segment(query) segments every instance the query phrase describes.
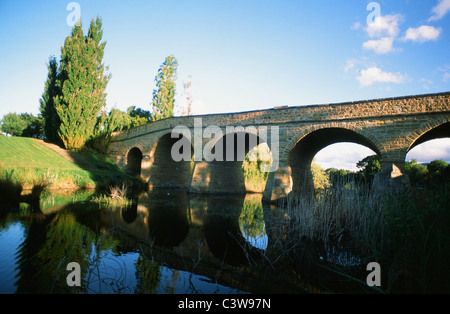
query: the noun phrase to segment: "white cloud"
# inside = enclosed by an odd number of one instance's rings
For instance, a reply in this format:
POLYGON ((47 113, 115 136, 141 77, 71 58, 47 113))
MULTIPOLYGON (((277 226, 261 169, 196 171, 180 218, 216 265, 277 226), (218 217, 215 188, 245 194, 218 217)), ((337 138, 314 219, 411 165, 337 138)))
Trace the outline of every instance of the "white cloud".
POLYGON ((351 60, 347 60, 346 63, 344 70, 346 72, 347 72, 355 67, 355 66, 357 62, 355 59, 349 59, 351 60))
POLYGON ((351 29, 354 30, 358 30, 362 28, 362 24, 360 22, 356 22, 352 25, 351 29))
POLYGON ((356 78, 359 82, 361 87, 365 87, 373 85, 375 83, 394 83, 398 84, 404 82, 405 76, 399 73, 384 72, 380 68, 376 67, 371 67, 361 71, 359 76, 356 78))
POLYGON ((351 71, 354 72, 359 72, 360 67, 361 68, 366 68, 371 66, 374 65, 368 58, 363 56, 364 57, 354 58, 348 59, 345 64, 344 68, 344 72, 347 73, 351 71))
POLYGON ((406 33, 404 40, 409 40, 422 43, 426 41, 433 40, 437 40, 440 35, 442 31, 442 29, 426 25, 424 25, 417 28, 409 28, 406 33))
POLYGON ((369 50, 373 50, 378 54, 385 54, 393 51, 393 44, 394 38, 390 37, 383 37, 383 38, 376 40, 370 40, 366 42, 363 43, 363 48, 369 50))
POLYGON ((378 54, 386 54, 394 51, 393 43, 395 39, 399 33, 399 24, 403 19, 402 15, 398 14, 393 15, 389 15, 381 16, 375 18, 374 22, 368 24, 368 25, 365 29, 366 32, 371 39, 363 43, 363 48, 367 50, 372 50, 378 54))
POLYGON ((448 64, 444 65, 444 66, 437 69, 438 71, 443 73, 442 76, 442 81, 444 82, 448 82, 449 79, 450 81, 450 65, 448 64))
POLYGON ((358 144, 352 143, 348 143, 340 142, 328 146, 317 153, 315 157, 315 162, 320 165, 324 169, 333 168, 342 169, 346 169, 354 171, 359 170, 356 166, 357 162, 367 157, 376 154, 372 150, 364 146, 358 144))
POLYGON ((423 82, 423 86, 425 89, 429 89, 430 87, 433 83, 433 81, 430 81, 432 80, 422 78, 420 81, 422 84, 423 82))
POLYGON ((398 25, 403 19, 399 13, 395 15, 390 15, 380 16, 376 18, 373 23, 369 23, 365 30, 366 30, 367 34, 372 38, 379 37, 395 37, 399 34, 399 29, 398 25))
POLYGON ((443 76, 443 80, 444 82, 448 82, 448 81, 450 78, 450 73, 449 72, 445 72, 443 76))
POLYGON ((437 139, 428 141, 415 147, 407 154, 406 159, 408 161, 415 159, 419 162, 429 162, 433 160, 439 159, 443 160, 450 161, 450 138, 444 138, 442 139, 437 139))
POLYGON ((450 0, 440 0, 440 1, 432 10, 433 14, 429 19, 429 21, 435 21, 439 20, 445 16, 449 11, 450 13, 450 0))

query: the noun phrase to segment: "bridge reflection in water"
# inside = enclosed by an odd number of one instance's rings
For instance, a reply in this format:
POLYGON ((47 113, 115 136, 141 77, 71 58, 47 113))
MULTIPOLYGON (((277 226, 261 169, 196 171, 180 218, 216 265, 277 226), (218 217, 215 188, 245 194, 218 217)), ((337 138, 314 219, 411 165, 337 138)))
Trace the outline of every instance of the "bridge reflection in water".
POLYGON ((323 269, 318 269, 318 263, 327 253, 308 242, 297 245, 304 251, 288 252, 280 252, 279 242, 287 237, 282 228, 271 224, 270 216, 279 210, 268 204, 263 204, 261 194, 250 194, 238 196, 191 195, 182 190, 154 190, 141 195, 135 205, 128 208, 104 207, 88 202, 77 202, 55 206, 46 205, 29 213, 11 211, 1 216, 0 251, 0 274, 9 274, 0 278, 0 287, 4 293, 207 293, 301 293, 313 291, 323 278, 323 269), (64 267, 71 262, 79 262, 82 270, 82 287, 68 287, 66 281, 68 272, 64 267), (5 252, 16 252, 8 263, 5 252), (282 254, 284 262, 279 263, 282 254))
MULTIPOLYGON (((262 194, 249 194, 241 196, 210 196, 188 194, 183 190, 154 190, 141 195, 136 205, 126 209, 110 208, 102 210, 101 215, 102 232, 114 232, 127 247, 138 248, 146 257, 175 269, 191 272, 207 277, 213 282, 245 291, 254 292, 263 292, 265 288, 264 280, 270 280, 265 273, 255 274, 255 267, 264 257, 268 242, 264 221, 262 194)), ((295 292, 279 286, 279 290, 266 290, 266 292, 295 292)), ((268 289, 274 289, 273 284, 267 284, 268 289)))
POLYGON ((119 230, 121 241, 131 247, 138 248, 143 255, 162 265, 207 277, 212 282, 243 291, 257 293, 296 293, 319 292, 317 286, 336 286, 336 274, 325 271, 319 264, 330 262, 334 264, 358 265, 358 258, 335 247, 326 248, 306 239, 301 239, 296 243, 292 243, 291 235, 285 233, 285 229, 280 227, 279 220, 274 224, 273 215, 282 212, 276 205, 264 203, 262 194, 249 194, 238 196, 189 194, 184 190, 156 190, 140 195, 137 205, 126 210, 108 209, 102 211, 101 219, 104 232, 111 230, 119 230), (285 246, 282 241, 289 242, 292 250, 285 246))

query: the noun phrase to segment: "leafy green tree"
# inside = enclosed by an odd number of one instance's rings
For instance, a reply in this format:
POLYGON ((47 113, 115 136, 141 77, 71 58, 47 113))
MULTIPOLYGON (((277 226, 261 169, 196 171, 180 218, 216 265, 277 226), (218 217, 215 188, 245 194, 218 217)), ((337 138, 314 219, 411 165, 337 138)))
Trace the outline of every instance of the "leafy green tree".
POLYGON ((102 62, 106 42, 101 42, 103 33, 101 20, 98 18, 92 20, 89 28, 88 35, 84 36, 81 24, 76 24, 72 30, 71 35, 66 38, 64 45, 61 50, 61 60, 58 72, 57 88, 59 88, 61 92, 54 98, 56 111, 61 121, 58 133, 64 145, 68 149, 80 149, 94 134, 95 127, 98 123, 97 118, 100 112, 106 105, 106 96, 105 89, 110 78, 110 75, 105 74, 105 68, 102 62))
POLYGON ((361 170, 360 171, 367 182, 372 182, 374 178, 376 173, 378 173, 381 169, 381 157, 378 155, 374 155, 366 157, 357 163, 357 167, 361 170))
POLYGON ((26 123, 27 127, 23 130, 22 135, 24 137, 42 138, 44 134, 44 119, 42 115, 40 114, 37 116, 27 113, 23 113, 19 115, 26 123))
POLYGON ((147 111, 140 108, 138 108, 135 106, 131 106, 127 108, 127 113, 130 117, 135 118, 143 118, 147 119, 147 122, 151 120, 151 115, 150 111, 147 111))
POLYGON ((127 129, 131 127, 133 122, 133 118, 128 115, 128 114, 117 109, 112 108, 105 121, 104 126, 104 130, 106 133, 110 133, 127 129))
POLYGON ((136 106, 132 106, 127 108, 127 113, 132 119, 132 123, 130 127, 134 127, 145 124, 151 121, 152 117, 150 111, 147 111, 140 108, 136 108, 136 106))
POLYGON ((150 111, 145 111, 139 108, 136 110, 134 106, 128 108, 127 113, 115 108, 111 109, 107 114, 106 110, 102 110, 97 120, 93 135, 90 140, 86 143, 89 147, 93 148, 103 153, 105 153, 108 147, 113 132, 120 131, 148 123, 149 121, 150 111))
POLYGON ((44 123, 43 132, 46 138, 50 141, 54 143, 61 144, 61 140, 58 133, 61 121, 56 111, 55 106, 54 99, 60 92, 57 86, 58 72, 58 64, 55 57, 50 57, 48 67, 48 75, 43 94, 40 100, 40 111, 43 118, 44 123))
POLYGON ((449 164, 445 161, 441 160, 433 160, 427 165, 428 173, 428 185, 430 186, 434 186, 439 185, 445 182, 446 181, 445 174, 445 170, 448 165, 449 164))
POLYGON ((86 146, 93 148, 102 153, 106 153, 113 132, 122 130, 130 128, 132 125, 132 119, 128 114, 121 111, 117 109, 113 108, 108 114, 106 110, 102 110, 97 119, 97 122, 94 129, 92 137, 86 142, 86 146))
POLYGON ((433 160, 428 164, 427 168, 431 176, 432 175, 439 175, 442 173, 443 169, 447 167, 448 165, 449 164, 445 161, 441 160, 433 160))
POLYGON ((8 133, 13 136, 21 136, 23 132, 27 127, 28 126, 26 121, 19 115, 15 113, 9 113, 5 115, 4 116, 2 120, 2 128, 1 126, 2 131, 8 133))
POLYGON ((318 164, 317 164, 315 159, 314 158, 311 164, 311 172, 312 172, 315 189, 323 189, 329 186, 330 184, 330 180, 328 175, 324 169, 318 164))
POLYGON ((174 108, 176 88, 175 80, 177 79, 177 72, 178 62, 174 56, 168 56, 160 67, 157 75, 155 78, 157 90, 156 88, 153 92, 152 109, 152 120, 154 121, 166 118, 172 117, 174 108))
POLYGON ((416 159, 414 159, 409 162, 405 162, 405 172, 408 176, 411 185, 416 187, 425 185, 427 180, 428 170, 426 166, 418 163, 416 159))

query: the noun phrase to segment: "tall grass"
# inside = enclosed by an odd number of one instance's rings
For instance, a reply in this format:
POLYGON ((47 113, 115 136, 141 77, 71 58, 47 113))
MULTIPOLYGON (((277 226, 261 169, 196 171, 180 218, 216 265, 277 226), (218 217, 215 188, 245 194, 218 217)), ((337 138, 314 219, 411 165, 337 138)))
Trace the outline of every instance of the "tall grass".
POLYGON ((20 184, 24 190, 30 190, 37 185, 44 185, 50 189, 66 189, 95 188, 95 182, 89 172, 85 171, 72 170, 53 168, 37 168, 13 166, 2 166, 0 170, 3 173, 9 173, 9 178, 15 182, 20 184))
POLYGON ((286 240, 278 242, 282 250, 288 250, 300 243, 303 238, 327 246, 339 245, 357 252, 361 259, 361 268, 371 262, 378 262, 382 266, 383 284, 382 289, 387 292, 401 293, 406 292, 420 293, 435 292, 450 292, 450 288, 447 283, 450 278, 450 270, 446 264, 450 257, 450 184, 448 183, 431 190, 418 191, 409 189, 396 193, 387 193, 381 196, 372 194, 367 186, 347 181, 341 181, 315 194, 304 195, 294 200, 290 198, 281 206, 284 210, 283 214, 276 216, 271 227, 282 231, 286 240))
POLYGON ((300 237, 306 237, 310 239, 320 241, 325 244, 332 242, 341 242, 350 238, 360 237, 368 233, 374 223, 378 225, 381 224, 380 208, 377 201, 373 196, 367 186, 358 185, 351 181, 342 178, 340 181, 323 189, 319 190, 315 193, 305 194, 300 197, 295 197, 291 196, 287 198, 282 206, 285 210, 284 218, 288 221, 290 232, 300 237))
POLYGON ((122 187, 114 186, 110 186, 106 194, 102 194, 95 196, 91 199, 91 202, 98 203, 99 205, 114 206, 120 206, 118 207, 128 206, 132 205, 133 201, 127 197, 128 189, 123 183, 122 187))
POLYGON ((448 282, 450 278, 450 269, 447 264, 450 259, 450 185, 448 181, 447 183, 429 190, 412 190, 396 195, 387 195, 382 204, 384 223, 383 238, 379 246, 374 248, 373 252, 378 254, 384 264, 388 266, 387 277, 388 286, 385 288, 389 291, 396 291, 412 293, 450 293, 448 282))

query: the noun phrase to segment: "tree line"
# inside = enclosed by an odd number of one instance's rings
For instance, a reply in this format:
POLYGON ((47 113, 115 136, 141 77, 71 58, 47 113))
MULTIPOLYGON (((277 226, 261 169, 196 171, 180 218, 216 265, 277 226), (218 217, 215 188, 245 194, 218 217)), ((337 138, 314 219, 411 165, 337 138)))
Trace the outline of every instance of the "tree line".
MULTIPOLYGON (((376 174, 381 170, 381 157, 378 155, 371 155, 357 162, 357 171, 333 168, 323 169, 313 161, 311 167, 314 179, 314 183, 317 188, 325 188, 330 185, 350 182, 364 184, 371 186, 376 174)), ((418 163, 415 158, 410 161, 405 162, 405 173, 408 177, 411 186, 418 189, 429 189, 446 183, 450 183, 450 166, 445 160, 434 160, 429 163, 425 164, 418 163)))
MULTIPOLYGON (((178 61, 173 55, 168 56, 161 65, 155 78, 156 85, 149 111, 131 105, 126 112, 116 109, 106 110, 106 87, 111 78, 108 67, 104 65, 103 60, 106 42, 102 40, 103 34, 101 18, 91 19, 87 35, 84 34, 81 22, 75 24, 69 36, 67 36, 61 49, 61 56, 59 62, 53 55, 49 58, 47 78, 45 82, 44 91, 39 101, 39 109, 40 113, 36 116, 28 113, 19 114, 15 113, 7 113, 1 121, 1 131, 16 136, 24 136, 41 138, 70 150, 79 150, 86 146, 93 146, 103 151, 112 132, 126 129, 173 116, 174 110, 178 61)), ((184 88, 191 87, 189 82, 184 88)), ((184 114, 190 114, 190 108, 184 114)), ((188 106, 192 103, 188 100, 188 106)))

